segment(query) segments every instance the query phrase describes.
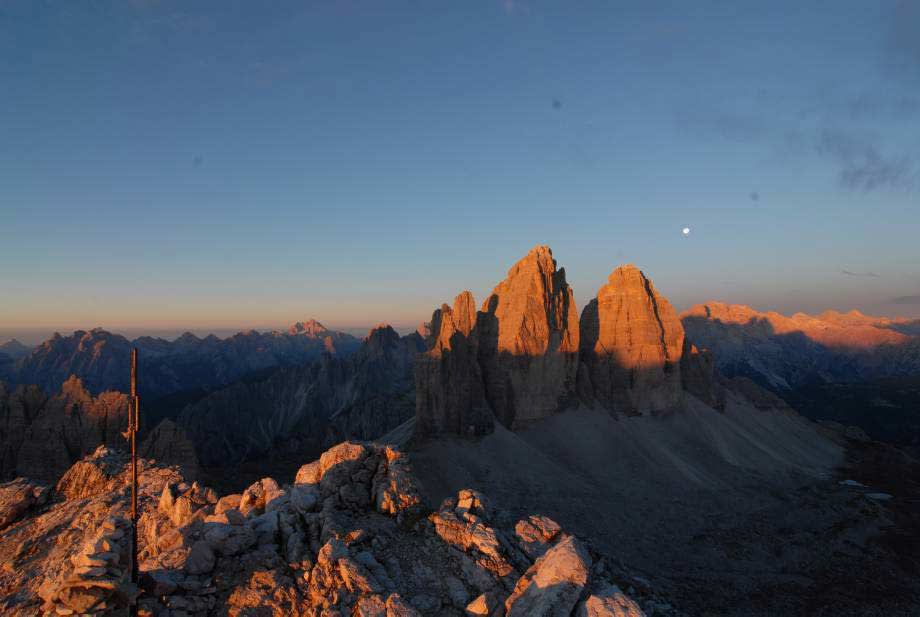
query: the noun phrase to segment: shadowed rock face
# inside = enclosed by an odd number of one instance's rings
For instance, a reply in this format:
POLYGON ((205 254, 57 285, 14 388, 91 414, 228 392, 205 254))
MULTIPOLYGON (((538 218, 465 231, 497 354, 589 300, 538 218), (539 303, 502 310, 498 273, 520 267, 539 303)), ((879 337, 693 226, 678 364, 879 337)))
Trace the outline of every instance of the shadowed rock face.
POLYGON ((684 332, 676 313, 668 301, 657 292, 649 279, 635 266, 627 265, 616 268, 608 278, 608 283, 600 288, 596 297, 583 309, 581 321, 581 357, 590 385, 587 390, 601 406, 613 411, 644 415, 673 407, 680 401, 682 388, 679 366, 684 346, 684 332))
POLYGON ((100 445, 124 444, 124 439, 120 433, 126 429, 129 397, 119 392, 104 392, 95 398, 89 394, 79 379, 72 377, 63 384, 60 394, 47 400, 29 426, 17 455, 16 465, 18 474, 45 483, 53 483, 76 461, 86 454, 92 452, 100 445))
POLYGON ((444 305, 433 313, 431 325, 430 350, 416 359, 415 371, 417 426, 421 434, 443 434, 478 435, 490 433, 493 427, 493 414, 486 400, 481 368, 477 359, 478 341, 474 335, 475 313, 473 296, 468 290, 456 297, 453 308, 444 305))
POLYGON ((46 403, 47 398, 37 386, 18 386, 11 389, 0 381, 0 479, 11 479, 17 475, 16 469, 19 452, 28 432, 29 427, 46 403))
POLYGON ((401 337, 389 326, 381 325, 371 331, 359 350, 346 359, 326 353, 319 361, 305 366, 282 369, 263 379, 240 381, 214 392, 183 409, 176 422, 195 446, 200 462, 206 466, 223 465, 265 456, 310 453, 348 438, 370 439, 383 434, 413 417, 415 399, 412 392, 412 378, 415 355, 424 349, 420 335, 414 334, 401 337))
POLYGON ((186 478, 195 479, 199 476, 199 463, 194 444, 188 437, 183 429, 170 419, 164 419, 145 438, 140 447, 140 456, 167 464, 179 466, 186 478))
POLYGON ((472 294, 466 291, 457 296, 452 307, 444 305, 433 314, 427 352, 416 362, 417 431, 422 435, 446 433, 468 435, 481 435, 491 432, 494 418, 509 428, 519 427, 531 421, 546 417, 573 403, 578 366, 578 327, 572 290, 566 283, 564 269, 557 270, 549 247, 537 246, 509 270, 507 278, 496 287, 477 314, 472 294))
MULTIPOLYGON (((122 432, 126 429, 129 397, 119 392, 105 392, 93 397, 78 378, 72 377, 66 381, 58 394, 50 398, 45 396, 37 386, 18 386, 11 392, 0 382, 0 480, 10 479, 18 475, 47 484, 54 484, 73 463, 102 445, 124 447, 126 443, 122 432)), ((197 473, 198 464, 192 445, 172 422, 166 421, 149 433, 142 446, 144 455, 165 464, 178 465, 191 477, 197 473)))

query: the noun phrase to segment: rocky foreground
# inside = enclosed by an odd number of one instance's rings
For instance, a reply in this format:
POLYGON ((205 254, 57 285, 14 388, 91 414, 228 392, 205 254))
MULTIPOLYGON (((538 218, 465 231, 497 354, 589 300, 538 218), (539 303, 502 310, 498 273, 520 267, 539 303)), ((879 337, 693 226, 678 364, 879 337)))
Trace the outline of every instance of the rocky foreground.
POLYGON ((266 477, 239 494, 220 497, 212 490, 186 481, 178 470, 143 460, 140 481, 139 561, 141 574, 139 589, 130 584, 127 466, 123 454, 102 447, 73 466, 52 490, 21 479, 0 486, 0 608, 5 615, 120 614, 133 598, 138 596, 142 615, 178 617, 189 615, 347 615, 378 616, 445 615, 532 615, 627 616, 675 613, 647 589, 637 592, 624 569, 548 518, 534 513, 517 521, 492 508, 483 494, 464 489, 433 512, 424 509, 416 479, 403 455, 396 448, 346 441, 300 469, 292 485, 283 485, 266 477))

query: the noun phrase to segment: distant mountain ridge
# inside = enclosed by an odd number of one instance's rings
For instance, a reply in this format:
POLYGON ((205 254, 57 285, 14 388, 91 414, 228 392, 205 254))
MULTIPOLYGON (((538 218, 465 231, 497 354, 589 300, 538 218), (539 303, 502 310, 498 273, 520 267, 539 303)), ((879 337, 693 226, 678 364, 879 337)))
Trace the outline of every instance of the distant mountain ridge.
POLYGON ((17 359, 29 355, 32 351, 33 348, 25 345, 16 339, 14 338, 4 343, 0 343, 0 354, 4 354, 13 359, 17 359))
POLYGON ((761 312, 744 305, 711 302, 694 306, 680 315, 684 328, 695 342, 713 353, 717 366, 724 374, 746 376, 773 390, 788 390, 812 381, 859 381, 876 378, 920 374, 920 338, 909 334, 916 323, 909 320, 868 316, 856 311, 845 313, 830 310, 815 316, 802 313, 786 316, 776 312, 761 312))
POLYGON ((71 375, 77 376, 91 394, 110 390, 126 391, 129 386, 130 349, 137 347, 141 355, 143 369, 139 375, 141 391, 150 398, 196 388, 211 388, 229 383, 247 374, 275 367, 292 366, 308 363, 325 353, 348 356, 360 346, 360 340, 348 334, 328 330, 314 319, 293 325, 288 332, 261 332, 250 330, 222 339, 212 335, 201 338, 188 332, 173 340, 144 336, 131 340, 100 328, 87 331, 78 330, 68 337, 56 334, 11 365, 7 363, 1 376, 10 382, 37 385, 48 394, 54 394, 71 375))
POLYGON ((224 388, 218 389, 182 410, 176 422, 194 444, 204 465, 221 465, 266 456, 315 452, 346 439, 374 439, 413 417, 415 405, 412 377, 416 354, 424 349, 424 342, 416 332, 401 338, 389 325, 381 324, 371 330, 357 351, 347 357, 324 354, 316 361, 307 365, 283 368, 262 379, 240 380, 224 388))

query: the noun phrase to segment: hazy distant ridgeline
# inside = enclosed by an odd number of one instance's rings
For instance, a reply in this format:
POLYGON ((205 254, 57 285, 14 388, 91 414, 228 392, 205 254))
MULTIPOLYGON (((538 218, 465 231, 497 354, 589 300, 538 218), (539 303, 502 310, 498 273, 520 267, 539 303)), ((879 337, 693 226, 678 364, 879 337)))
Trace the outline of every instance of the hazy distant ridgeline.
POLYGON ((387 324, 372 329, 356 352, 346 357, 327 355, 307 365, 281 368, 265 378, 244 379, 212 392, 181 410, 175 421, 194 445, 201 463, 207 466, 221 466, 269 456, 274 457, 317 455, 325 448, 348 439, 370 440, 380 436, 413 417, 415 410, 415 393, 413 372, 416 355, 425 349, 423 338, 417 332, 402 337, 387 324))
POLYGON ((790 317, 773 312, 760 312, 745 306, 714 302, 693 307, 680 315, 683 326, 694 342, 712 351, 719 370, 730 376, 743 375, 777 392, 793 389, 815 381, 853 382, 886 377, 900 377, 920 374, 920 338, 913 334, 919 322, 867 316, 855 311, 844 313, 830 311, 814 316, 798 313, 790 317))
POLYGON ((694 341, 711 351, 719 371, 728 377, 747 377, 781 396, 798 411, 815 420, 830 420, 862 428, 873 438, 904 444, 920 445, 920 415, 916 412, 920 397, 920 336, 916 335, 920 321, 867 316, 855 311, 844 313, 830 311, 814 316, 798 313, 790 317, 773 312, 759 312, 747 306, 710 303, 696 306, 681 315, 683 326, 694 341))
POLYGON ((128 391, 130 375, 130 351, 137 346, 141 355, 139 386, 147 401, 172 393, 195 389, 208 389, 230 383, 247 374, 280 366, 294 366, 310 362, 326 352, 347 357, 360 346, 360 340, 348 334, 328 330, 313 320, 297 323, 286 332, 267 332, 247 331, 222 339, 212 335, 203 338, 187 333, 172 341, 150 337, 140 337, 132 341, 123 336, 100 329, 76 331, 70 336, 55 335, 29 353, 14 361, 0 362, 0 377, 12 383, 35 384, 51 395, 59 391, 62 384, 72 375, 79 377, 87 390, 94 395, 109 390, 128 391))

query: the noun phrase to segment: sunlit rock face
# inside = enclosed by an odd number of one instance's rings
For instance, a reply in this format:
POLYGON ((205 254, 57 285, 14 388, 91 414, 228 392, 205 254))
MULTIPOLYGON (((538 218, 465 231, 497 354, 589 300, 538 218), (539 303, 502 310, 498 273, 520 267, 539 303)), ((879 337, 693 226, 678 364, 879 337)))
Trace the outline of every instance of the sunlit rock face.
POLYGON ((686 390, 715 408, 722 405, 711 356, 688 342, 675 310, 636 266, 628 265, 616 268, 578 318, 572 290, 548 247, 537 246, 509 270, 507 278, 496 286, 478 312, 474 312, 474 297, 467 290, 456 297, 452 306, 444 305, 435 311, 426 333, 427 350, 416 361, 416 435, 420 437, 438 434, 481 435, 491 432, 496 421, 513 430, 580 404, 632 415, 657 413, 680 405, 686 390))
POLYGON ((557 270, 549 247, 537 246, 511 268, 506 279, 497 285, 477 313, 473 295, 467 291, 457 296, 452 307, 444 305, 433 313, 427 352, 416 361, 417 432, 424 435, 442 433, 477 435, 491 432, 494 418, 511 429, 531 421, 546 417, 576 402, 575 388, 578 365, 578 324, 572 291, 566 282, 564 270, 557 270))
POLYGON ((479 338, 479 357, 483 372, 487 396, 497 418, 507 427, 513 428, 550 415, 574 403, 579 341, 578 319, 572 289, 566 282, 564 269, 557 269, 550 248, 538 245, 511 268, 506 279, 497 285, 483 304, 477 323, 479 338))
POLYGON ((597 295, 583 310, 581 320, 581 357, 590 386, 587 390, 599 405, 612 411, 636 414, 648 414, 672 407, 679 403, 682 389, 680 365, 684 344, 684 332, 676 312, 666 298, 658 294, 650 280, 634 265, 625 265, 615 269, 608 278, 608 283, 600 288, 597 295))

